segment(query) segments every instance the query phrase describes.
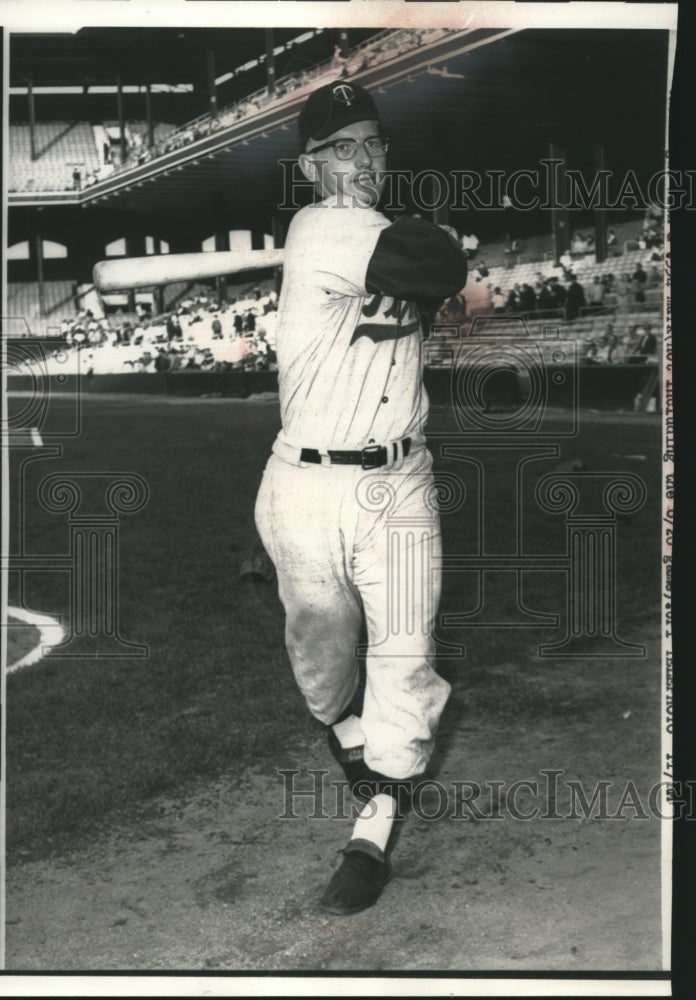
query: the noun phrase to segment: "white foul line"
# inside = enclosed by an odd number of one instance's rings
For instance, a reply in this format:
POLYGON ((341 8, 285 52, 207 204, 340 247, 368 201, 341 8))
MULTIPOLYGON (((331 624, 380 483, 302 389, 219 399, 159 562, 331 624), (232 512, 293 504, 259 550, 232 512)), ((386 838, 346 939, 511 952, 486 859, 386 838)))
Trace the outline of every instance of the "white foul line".
POLYGON ((64 631, 59 622, 49 616, 30 611, 20 608, 8 607, 7 611, 8 619, 12 617, 28 624, 34 625, 40 632, 40 643, 18 661, 7 666, 8 673, 23 667, 34 664, 42 658, 47 647, 52 647, 58 644, 64 637, 64 631))

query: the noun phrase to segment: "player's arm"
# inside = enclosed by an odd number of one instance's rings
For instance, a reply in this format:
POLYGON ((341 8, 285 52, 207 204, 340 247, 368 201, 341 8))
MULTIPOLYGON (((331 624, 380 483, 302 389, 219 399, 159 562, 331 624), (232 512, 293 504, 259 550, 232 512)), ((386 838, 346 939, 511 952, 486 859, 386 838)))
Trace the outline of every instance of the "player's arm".
POLYGON ((417 302, 439 303, 464 288, 467 276, 467 259, 458 242, 442 228, 421 218, 401 217, 395 222, 381 230, 367 268, 365 283, 367 290, 372 293, 380 292, 396 298, 417 302))

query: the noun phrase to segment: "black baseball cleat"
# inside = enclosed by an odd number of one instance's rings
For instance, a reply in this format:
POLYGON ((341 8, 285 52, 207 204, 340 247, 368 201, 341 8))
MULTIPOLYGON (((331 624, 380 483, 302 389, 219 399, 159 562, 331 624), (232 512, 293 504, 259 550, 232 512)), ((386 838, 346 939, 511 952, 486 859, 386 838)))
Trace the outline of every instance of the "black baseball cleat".
POLYGON ((342 863, 333 875, 320 901, 320 906, 325 912, 335 915, 350 915, 359 912, 375 904, 391 876, 391 866, 388 858, 380 860, 360 850, 349 848, 344 850, 342 863))

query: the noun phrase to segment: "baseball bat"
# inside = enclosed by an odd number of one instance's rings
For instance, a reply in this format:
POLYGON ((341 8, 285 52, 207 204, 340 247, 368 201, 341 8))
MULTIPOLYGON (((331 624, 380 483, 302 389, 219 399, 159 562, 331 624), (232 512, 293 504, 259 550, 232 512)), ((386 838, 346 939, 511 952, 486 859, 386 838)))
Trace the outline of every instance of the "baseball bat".
POLYGON ((97 290, 105 294, 112 291, 162 285, 183 281, 192 281, 251 270, 274 267, 283 263, 283 249, 264 249, 170 254, 100 261, 93 267, 93 280, 97 290))

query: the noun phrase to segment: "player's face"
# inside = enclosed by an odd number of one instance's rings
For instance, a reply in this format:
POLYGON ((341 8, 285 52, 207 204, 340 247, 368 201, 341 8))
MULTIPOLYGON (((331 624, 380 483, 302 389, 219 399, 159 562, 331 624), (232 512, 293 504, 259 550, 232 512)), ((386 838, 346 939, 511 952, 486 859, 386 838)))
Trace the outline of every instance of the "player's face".
POLYGON ((306 177, 313 182, 322 199, 336 194, 341 196, 346 204, 364 207, 374 206, 378 201, 385 183, 386 152, 371 153, 365 141, 381 136, 380 126, 374 121, 365 121, 348 125, 322 140, 309 140, 307 150, 300 158, 300 165, 306 177), (340 143, 345 140, 358 142, 352 159, 341 159, 337 150, 327 143, 340 143), (316 154, 311 153, 317 148, 316 154))

